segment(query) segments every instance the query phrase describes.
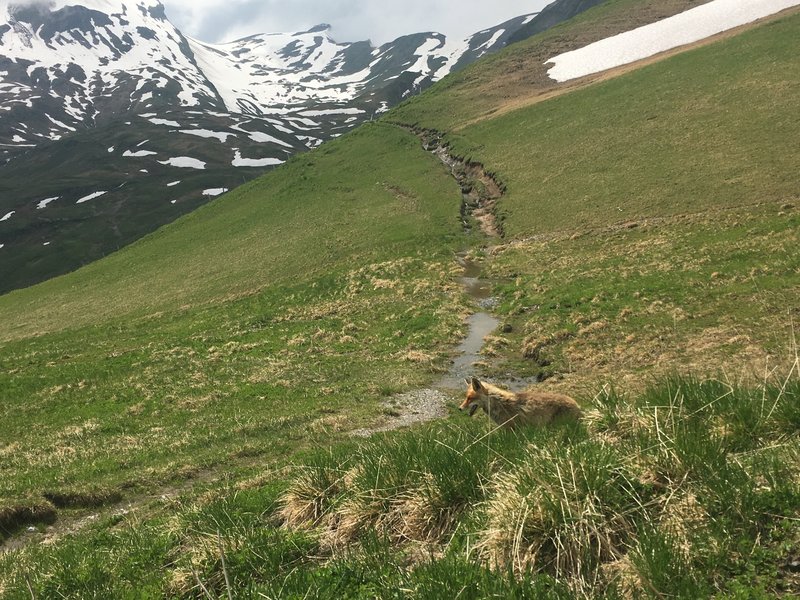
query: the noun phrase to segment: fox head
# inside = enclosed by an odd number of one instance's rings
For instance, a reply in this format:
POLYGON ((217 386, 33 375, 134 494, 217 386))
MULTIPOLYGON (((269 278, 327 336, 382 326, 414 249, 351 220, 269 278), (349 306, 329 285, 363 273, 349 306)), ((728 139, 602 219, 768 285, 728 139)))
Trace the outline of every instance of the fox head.
POLYGON ((485 402, 488 395, 486 389, 477 378, 474 377, 465 379, 468 386, 465 401, 458 407, 461 411, 469 409, 469 416, 473 416, 477 409, 485 405, 485 402))

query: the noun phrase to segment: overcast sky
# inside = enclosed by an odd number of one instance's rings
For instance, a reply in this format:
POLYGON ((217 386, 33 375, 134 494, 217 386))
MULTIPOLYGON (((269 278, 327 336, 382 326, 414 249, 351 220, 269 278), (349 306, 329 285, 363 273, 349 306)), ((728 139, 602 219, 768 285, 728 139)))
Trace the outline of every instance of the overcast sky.
POLYGON ((224 42, 259 33, 304 31, 320 23, 328 23, 333 26, 332 37, 341 43, 371 39, 376 46, 405 34, 426 31, 438 31, 456 39, 460 39, 485 28, 526 13, 536 12, 553 0, 393 0, 389 2, 382 0, 162 0, 171 22, 187 35, 208 43, 224 42))

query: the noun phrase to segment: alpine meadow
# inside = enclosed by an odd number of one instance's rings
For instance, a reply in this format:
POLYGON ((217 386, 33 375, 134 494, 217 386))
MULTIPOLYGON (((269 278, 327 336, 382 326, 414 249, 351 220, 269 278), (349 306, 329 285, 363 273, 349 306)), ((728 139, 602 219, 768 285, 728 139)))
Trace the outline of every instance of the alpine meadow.
POLYGON ((116 252, 64 275, 0 296, 0 598, 326 598, 760 599, 800 597, 800 44, 800 8, 795 7, 634 63, 560 83, 547 76, 552 57, 707 4, 700 0, 607 0, 451 74, 387 112, 237 187, 116 252), (472 418, 458 411, 467 391, 464 375, 486 389, 541 390, 569 406, 571 418, 540 426, 503 427, 478 411, 472 418), (478 314, 492 323, 475 361, 457 368, 478 314))

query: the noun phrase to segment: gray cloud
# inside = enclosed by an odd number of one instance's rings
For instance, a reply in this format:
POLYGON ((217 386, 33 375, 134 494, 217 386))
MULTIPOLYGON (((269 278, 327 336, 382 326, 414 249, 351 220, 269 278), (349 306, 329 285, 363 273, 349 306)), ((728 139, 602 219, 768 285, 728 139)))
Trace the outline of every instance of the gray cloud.
POLYGON ((486 27, 492 26, 519 15, 538 11, 552 0, 405 0, 401 2, 384 3, 373 0, 162 0, 171 21, 186 34, 206 42, 223 42, 258 33, 303 31, 323 22, 333 25, 332 37, 340 41, 352 41, 370 39, 377 44, 386 42, 405 34, 427 31, 438 31, 459 39, 486 27))

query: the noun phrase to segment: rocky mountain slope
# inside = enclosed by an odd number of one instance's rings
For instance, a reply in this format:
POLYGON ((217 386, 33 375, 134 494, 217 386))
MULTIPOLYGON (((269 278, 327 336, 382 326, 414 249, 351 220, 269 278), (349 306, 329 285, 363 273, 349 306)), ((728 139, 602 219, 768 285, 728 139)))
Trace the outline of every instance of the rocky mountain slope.
POLYGON ((505 46, 519 31, 535 21, 536 15, 524 15, 455 43, 438 33, 412 34, 375 48, 369 42, 337 43, 326 24, 301 33, 258 35, 216 46, 186 37, 170 23, 159 0, 79 0, 21 4, 0 0, 0 293, 64 273, 119 248, 285 160, 370 119, 457 69, 505 46))

